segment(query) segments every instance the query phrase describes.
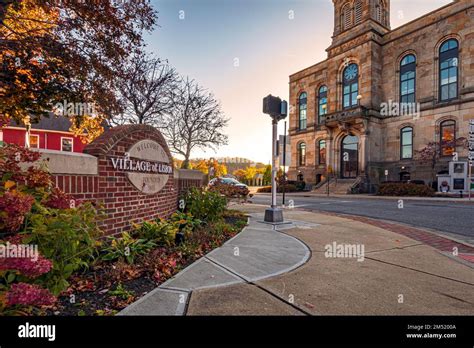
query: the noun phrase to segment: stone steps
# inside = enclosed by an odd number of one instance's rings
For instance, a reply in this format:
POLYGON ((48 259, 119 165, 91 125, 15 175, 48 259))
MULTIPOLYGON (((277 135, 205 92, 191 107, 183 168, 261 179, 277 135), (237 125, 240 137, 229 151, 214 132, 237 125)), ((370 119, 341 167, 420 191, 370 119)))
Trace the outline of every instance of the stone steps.
MULTIPOLYGON (((351 187, 355 184, 357 179, 332 179, 329 184, 329 190, 330 194, 348 194, 350 191, 351 187)), ((326 194, 327 192, 327 184, 323 184, 322 186, 312 191, 318 194, 326 194)))

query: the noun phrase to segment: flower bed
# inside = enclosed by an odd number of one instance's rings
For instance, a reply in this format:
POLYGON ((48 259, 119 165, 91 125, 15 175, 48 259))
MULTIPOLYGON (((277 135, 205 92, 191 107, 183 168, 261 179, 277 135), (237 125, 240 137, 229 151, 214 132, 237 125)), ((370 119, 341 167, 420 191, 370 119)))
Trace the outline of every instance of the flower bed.
POLYGON ((0 315, 112 315, 157 286, 203 255, 222 244, 241 230, 247 221, 244 215, 226 209, 227 200, 217 193, 194 189, 188 192, 182 200, 181 209, 168 220, 146 221, 120 236, 102 238, 96 222, 101 218, 101 209, 87 202, 79 202, 54 187, 44 164, 38 162, 39 154, 13 145, 7 145, 0 148, 0 315))
MULTIPOLYGON (((56 305, 48 307, 46 313, 57 315, 113 315, 158 286, 198 259, 237 234, 245 225, 247 221, 246 217, 238 212, 226 211, 221 220, 215 223, 201 225, 192 230, 180 245, 156 246, 146 252, 136 255, 132 261, 127 261, 126 255, 117 258, 112 261, 104 261, 110 253, 103 253, 100 261, 85 273, 74 275, 70 281, 71 285, 60 298, 56 305)), ((137 230, 132 234, 137 237, 129 237, 137 242, 140 235, 140 227, 137 225, 137 230)), ((139 249, 131 249, 138 253, 139 249)), ((177 220, 179 225, 183 220, 177 220)), ((174 224, 175 228, 181 228, 174 224)), ((156 224, 165 223, 161 221, 156 224)))

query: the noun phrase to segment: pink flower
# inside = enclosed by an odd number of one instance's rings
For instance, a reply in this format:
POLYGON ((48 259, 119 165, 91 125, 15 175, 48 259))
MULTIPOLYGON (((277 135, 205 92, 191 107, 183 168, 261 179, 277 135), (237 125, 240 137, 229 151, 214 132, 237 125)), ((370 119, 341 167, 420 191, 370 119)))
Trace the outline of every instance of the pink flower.
POLYGON ((10 289, 6 294, 7 302, 8 306, 21 305, 31 305, 36 306, 51 305, 55 303, 57 299, 46 289, 44 289, 36 285, 24 283, 18 283, 12 285, 10 289))
POLYGON ((34 202, 34 198, 32 196, 18 193, 5 192, 0 198, 0 211, 2 212, 0 215, 0 229, 5 228, 7 232, 14 232, 18 231, 21 227, 23 223, 25 215, 30 211, 32 206, 34 202))
POLYGON ((35 278, 50 271, 52 267, 52 262, 39 255, 36 261, 30 258, 18 258, 14 257, 0 258, 0 270, 18 270, 21 274, 31 278, 35 278))
MULTIPOLYGON (((67 209, 71 208, 71 202, 72 196, 69 195, 63 192, 59 189, 55 187, 52 191, 50 196, 46 202, 45 205, 51 208, 60 209, 67 209)), ((75 201, 76 206, 78 205, 77 201, 75 201)))

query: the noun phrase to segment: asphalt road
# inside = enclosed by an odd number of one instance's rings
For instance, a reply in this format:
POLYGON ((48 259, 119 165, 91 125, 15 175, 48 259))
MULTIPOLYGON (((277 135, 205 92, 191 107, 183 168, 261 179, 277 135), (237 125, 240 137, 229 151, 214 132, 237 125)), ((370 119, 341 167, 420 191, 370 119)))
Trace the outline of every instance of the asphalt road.
MULTIPOLYGON (((292 199, 295 208, 299 207, 316 211, 323 211, 350 214, 403 223, 413 226, 433 230, 449 237, 453 237, 460 240, 474 245, 474 205, 454 202, 445 202, 421 201, 404 200, 402 210, 398 206, 398 200, 377 199, 371 198, 366 199, 362 198, 352 198, 349 196, 342 198, 320 197, 316 196, 306 197, 299 195, 286 194, 286 206, 292 199)), ((249 201, 258 204, 270 204, 271 198, 269 194, 256 194, 249 201)), ((280 194, 278 196, 278 204, 282 204, 282 198, 280 194)))

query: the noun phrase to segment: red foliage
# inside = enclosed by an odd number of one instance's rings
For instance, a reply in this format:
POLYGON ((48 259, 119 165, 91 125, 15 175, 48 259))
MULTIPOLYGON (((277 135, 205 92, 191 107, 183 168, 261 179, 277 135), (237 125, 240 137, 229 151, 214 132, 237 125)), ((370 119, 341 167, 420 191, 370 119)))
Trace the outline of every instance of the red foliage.
POLYGON ((21 168, 19 164, 23 162, 30 163, 37 161, 40 157, 42 155, 38 152, 32 151, 26 148, 19 146, 15 144, 8 144, 0 149, 0 174, 11 174, 11 180, 23 182, 27 176, 25 172, 21 168))
POLYGON ((32 305, 34 306, 51 305, 55 303, 57 299, 46 289, 44 289, 36 285, 24 283, 18 283, 12 285, 10 289, 6 294, 7 302, 7 306, 22 305, 32 305))
POLYGON ((58 188, 54 188, 51 193, 50 197, 49 198, 45 203, 46 206, 51 208, 60 209, 67 209, 71 208, 70 203, 73 198, 69 195, 63 192, 59 189, 58 188))
POLYGON ((21 227, 24 221, 25 216, 31 209, 34 199, 32 196, 25 194, 21 194, 14 192, 5 192, 0 198, 0 230, 4 229, 8 232, 17 232, 21 227))
POLYGON ((29 258, 19 257, 14 257, 0 258, 0 270, 16 270, 21 274, 30 278, 36 278, 50 271, 53 265, 51 261, 39 255, 36 261, 29 258))
POLYGON ((50 187, 52 183, 50 174, 40 169, 35 168, 33 167, 29 167, 26 173, 25 178, 29 187, 39 188, 42 187, 50 187))

